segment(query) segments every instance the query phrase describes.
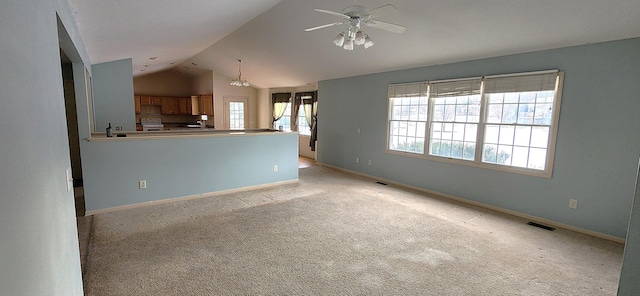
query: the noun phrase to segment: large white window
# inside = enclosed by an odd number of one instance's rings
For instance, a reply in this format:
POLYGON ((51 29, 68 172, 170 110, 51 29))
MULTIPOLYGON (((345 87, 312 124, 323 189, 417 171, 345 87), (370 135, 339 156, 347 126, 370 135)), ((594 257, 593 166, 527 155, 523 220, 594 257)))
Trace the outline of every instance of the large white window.
POLYGON ((503 75, 440 81, 389 85, 389 103, 387 151, 439 160, 547 177, 551 176, 556 133, 559 115, 560 93, 563 73, 558 71, 539 72, 503 75))

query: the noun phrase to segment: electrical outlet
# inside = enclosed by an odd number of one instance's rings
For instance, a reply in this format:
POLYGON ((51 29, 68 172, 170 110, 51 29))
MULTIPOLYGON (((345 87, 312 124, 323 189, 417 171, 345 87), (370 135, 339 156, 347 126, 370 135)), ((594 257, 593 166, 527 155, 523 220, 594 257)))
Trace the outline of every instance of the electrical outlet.
POLYGON ((276 172, 278 171, 278 166, 276 165, 273 166, 273 171, 276 172))
POLYGON ((140 180, 139 183, 139 189, 146 189, 147 187, 147 181, 145 180, 140 180))
POLYGON ((574 199, 570 199, 569 202, 569 208, 576 209, 577 209, 578 205, 578 200, 574 199))
POLYGON ((122 131, 123 127, 121 126, 116 126, 115 129, 117 131, 122 131))
POLYGON ((356 158, 355 161, 357 163, 361 162, 360 161, 359 158, 356 158))
POLYGON ((360 134, 361 131, 360 128, 357 128, 356 132, 358 133, 356 134, 360 134))
POLYGON ((368 160, 368 165, 371 166, 372 165, 372 161, 370 160, 368 160))

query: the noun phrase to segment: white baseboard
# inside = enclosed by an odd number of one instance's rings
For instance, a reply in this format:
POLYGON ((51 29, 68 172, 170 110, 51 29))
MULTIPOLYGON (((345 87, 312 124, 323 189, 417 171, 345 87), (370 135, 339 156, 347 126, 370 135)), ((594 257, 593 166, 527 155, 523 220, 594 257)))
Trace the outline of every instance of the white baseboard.
POLYGON ((494 206, 448 194, 427 189, 373 176, 343 168, 323 163, 317 163, 320 165, 341 171, 358 175, 386 183, 402 187, 453 200, 480 207, 487 209, 533 221, 558 228, 561 228, 596 237, 623 244, 627 241, 622 238, 585 229, 569 225, 527 214, 494 206))
POLYGON ((246 191, 259 189, 263 189, 282 185, 299 183, 299 179, 290 180, 277 182, 252 186, 238 188, 219 191, 212 192, 193 195, 181 197, 171 198, 127 205, 119 206, 96 210, 86 211, 85 216, 88 216, 105 213, 130 209, 157 205, 190 200, 203 198, 246 191))

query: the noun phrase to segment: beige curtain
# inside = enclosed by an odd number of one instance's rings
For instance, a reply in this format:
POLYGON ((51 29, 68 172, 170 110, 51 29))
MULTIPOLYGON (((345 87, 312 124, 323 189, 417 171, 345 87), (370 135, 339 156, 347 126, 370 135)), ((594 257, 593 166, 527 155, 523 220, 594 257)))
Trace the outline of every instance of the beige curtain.
POLYGON ((272 95, 273 109, 273 117, 272 124, 278 120, 283 116, 287 106, 291 99, 291 93, 273 93, 272 95))

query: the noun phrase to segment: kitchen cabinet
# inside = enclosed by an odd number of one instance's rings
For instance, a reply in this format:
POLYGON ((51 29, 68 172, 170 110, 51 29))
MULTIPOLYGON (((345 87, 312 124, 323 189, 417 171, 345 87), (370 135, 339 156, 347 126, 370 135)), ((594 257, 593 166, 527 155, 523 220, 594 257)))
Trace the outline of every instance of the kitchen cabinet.
POLYGON ((162 103, 162 97, 148 96, 139 96, 140 98, 140 104, 143 105, 156 105, 160 106, 162 103))
POLYGON ((187 115, 200 115, 198 98, 188 97, 185 97, 181 98, 177 98, 178 102, 178 114, 187 115))
POLYGON ((134 102, 135 110, 135 114, 141 114, 141 97, 139 96, 134 96, 134 102))
POLYGON ((213 116, 213 95, 211 94, 207 94, 205 95, 199 95, 198 98, 199 108, 199 112, 201 115, 204 114, 211 116, 213 116))
POLYGON ((177 98, 178 106, 178 114, 189 114, 187 106, 187 99, 185 98, 177 98))
POLYGON ((179 114, 179 111, 178 100, 174 98, 168 97, 162 97, 161 102, 161 113, 166 115, 173 114, 179 114))

